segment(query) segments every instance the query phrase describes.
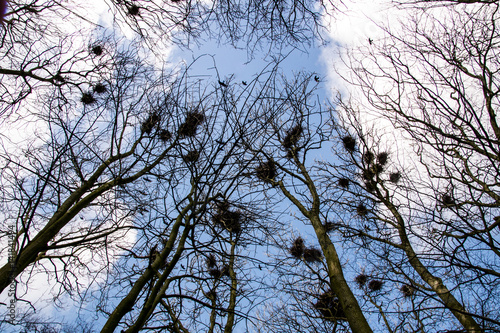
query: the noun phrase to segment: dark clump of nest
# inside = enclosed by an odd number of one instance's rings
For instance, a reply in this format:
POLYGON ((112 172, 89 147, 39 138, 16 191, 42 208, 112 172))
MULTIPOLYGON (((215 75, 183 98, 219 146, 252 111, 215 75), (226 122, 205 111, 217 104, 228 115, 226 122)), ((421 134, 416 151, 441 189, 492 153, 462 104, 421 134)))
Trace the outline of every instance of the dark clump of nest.
POLYGON ((277 174, 275 161, 270 160, 269 161, 261 163, 255 170, 256 176, 261 180, 267 183, 271 183, 275 178, 277 174))
POLYGON ((398 183, 401 177, 401 176, 400 172, 393 172, 395 173, 391 173, 389 177, 390 182, 394 183, 394 184, 398 183))
POLYGON ((196 150, 192 150, 190 151, 184 155, 183 154, 183 158, 184 162, 189 163, 194 163, 198 161, 200 155, 198 151, 196 150))
POLYGON ((282 143, 283 147, 286 149, 290 149, 295 146, 296 146, 303 132, 303 128, 301 124, 298 124, 292 128, 287 131, 282 143))
POLYGON ((415 292, 413 287, 407 284, 404 284, 400 289, 404 297, 410 297, 415 294, 413 293, 415 292))
POLYGON ((373 279, 375 280, 371 280, 368 284, 368 289, 373 292, 381 290, 383 285, 383 282, 379 280, 373 279))
POLYGON ((229 265, 228 267, 228 265, 224 265, 221 270, 221 275, 226 277, 230 277, 229 265))
POLYGON ((98 94, 106 93, 107 89, 105 85, 101 83, 98 83, 93 87, 93 91, 98 94))
POLYGON ((133 5, 129 7, 128 8, 128 13, 131 15, 135 16, 139 14, 139 9, 140 9, 137 5, 133 5))
POLYGON ((150 134, 155 127, 159 123, 161 119, 159 115, 155 113, 153 113, 148 116, 141 125, 141 132, 143 133, 150 134))
POLYGON ((365 188, 368 192, 372 193, 375 192, 375 191, 377 187, 377 182, 374 180, 369 180, 365 182, 365 188))
POLYGON ((346 320, 346 316, 338 298, 336 296, 334 292, 330 290, 318 296, 318 301, 313 305, 316 310, 320 312, 323 319, 331 321, 346 320))
POLYGON ((206 264, 208 268, 212 268, 216 267, 216 259, 214 255, 212 254, 210 254, 206 259, 206 264))
POLYGON ((222 271, 217 268, 214 268, 209 270, 209 274, 212 278, 217 279, 221 278, 223 274, 222 275, 222 271))
POLYGON ((242 216, 241 212, 237 211, 229 211, 229 204, 224 202, 218 205, 217 213, 213 216, 213 220, 214 224, 222 227, 232 233, 239 234, 241 231, 241 220, 242 216))
POLYGON ((447 194, 443 194, 441 199, 444 207, 450 207, 454 205, 455 203, 455 202, 451 195, 447 194))
POLYGON ((304 240, 300 237, 298 237, 293 243, 292 247, 290 249, 290 254, 294 257, 298 259, 302 258, 302 256, 304 252, 305 247, 304 246, 304 240))
POLYGON ((377 155, 377 163, 383 166, 388 162, 388 156, 389 156, 387 152, 382 152, 377 155))
POLYGON ((88 105, 92 104, 96 102, 96 100, 91 93, 90 93, 87 92, 82 94, 81 101, 83 104, 88 105))
POLYGON ((322 256, 322 252, 319 250, 315 248, 306 248, 304 251, 303 256, 304 260, 309 263, 317 262, 321 262, 322 256))
POLYGON ((370 151, 368 151, 363 154, 363 160, 367 165, 371 164, 374 158, 374 154, 370 151))
POLYGON ((159 131, 158 136, 160 140, 164 142, 168 141, 172 138, 172 134, 167 130, 165 129, 163 129, 159 131))
POLYGON ((103 49, 100 45, 97 45, 93 46, 91 50, 94 55, 99 56, 103 54, 103 49))
POLYGON ((184 137, 192 137, 196 135, 196 132, 198 128, 203 122, 205 118, 205 116, 201 113, 194 111, 193 112, 189 112, 186 114, 186 118, 184 122, 180 125, 178 130, 179 136, 184 137))
POLYGON ((356 144, 356 140, 351 136, 349 135, 342 138, 342 141, 345 149, 350 152, 354 152, 355 150, 356 144))
POLYGON ((327 233, 333 231, 337 228, 338 225, 336 223, 330 222, 329 223, 328 221, 324 223, 323 226, 325 229, 325 230, 327 233))
POLYGON ((367 215, 368 214, 368 210, 366 206, 362 203, 361 203, 356 207, 356 211, 359 216, 363 217, 367 215))
POLYGON ((366 283, 368 279, 368 276, 366 274, 362 273, 355 277, 355 282, 358 284, 359 288, 362 288, 366 283))
POLYGON ((348 180, 350 179, 344 178, 340 178, 338 181, 338 185, 343 188, 348 189, 350 181, 348 180))

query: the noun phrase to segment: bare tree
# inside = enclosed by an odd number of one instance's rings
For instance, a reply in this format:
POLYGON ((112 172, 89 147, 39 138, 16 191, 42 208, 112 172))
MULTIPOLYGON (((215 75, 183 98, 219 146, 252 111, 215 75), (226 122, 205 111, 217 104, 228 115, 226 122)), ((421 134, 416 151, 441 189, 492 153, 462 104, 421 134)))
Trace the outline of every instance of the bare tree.
POLYGON ((388 36, 383 45, 375 44, 364 50, 362 60, 351 54, 347 59, 353 75, 345 78, 361 89, 365 98, 357 104, 341 102, 344 118, 340 121, 351 134, 356 145, 343 167, 329 167, 334 177, 330 184, 338 184, 335 192, 344 194, 343 206, 359 214, 359 224, 347 219, 343 225, 348 235, 355 237, 374 255, 373 241, 390 252, 376 259, 397 274, 410 295, 415 289, 429 295, 451 313, 467 332, 477 332, 498 329, 499 319, 495 312, 498 287, 493 281, 498 278, 498 183, 499 136, 496 111, 498 84, 496 80, 497 65, 495 44, 498 37, 496 30, 497 3, 488 6, 468 7, 459 11, 452 7, 440 10, 438 19, 432 10, 421 13, 406 30, 397 34, 386 30, 388 36), (383 119, 384 129, 373 130, 369 127, 370 119, 383 119), (408 143, 399 145, 399 150, 382 143, 388 139, 408 143), (370 116, 363 116, 357 108, 366 108, 374 113, 370 116), (397 261, 393 258, 404 255, 397 261))

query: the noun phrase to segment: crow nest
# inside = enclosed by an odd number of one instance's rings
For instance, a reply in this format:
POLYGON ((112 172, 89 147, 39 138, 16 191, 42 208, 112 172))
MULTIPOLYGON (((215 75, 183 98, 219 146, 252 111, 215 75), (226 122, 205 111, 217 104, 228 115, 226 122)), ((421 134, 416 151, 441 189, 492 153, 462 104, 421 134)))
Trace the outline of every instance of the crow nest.
POLYGON ((339 224, 337 223, 326 221, 323 225, 324 228, 327 233, 333 231, 337 228, 339 224))
POLYGON ((452 196, 448 194, 443 194, 441 198, 442 203, 444 207, 450 207, 456 204, 452 196))
POLYGON ((152 113, 142 122, 141 127, 141 132, 143 133, 150 134, 155 127, 157 126, 161 119, 161 118, 158 114, 154 113, 152 113))
POLYGON ((184 137, 191 137, 195 136, 198 128, 203 122, 205 118, 204 114, 196 111, 191 111, 186 114, 186 117, 184 123, 182 123, 179 127, 178 132, 179 136, 184 137))
POLYGON ((304 240, 300 237, 299 237, 295 239, 289 251, 292 256, 298 259, 301 259, 304 252, 305 247, 304 244, 304 240))
POLYGON ((374 279, 375 280, 371 280, 368 284, 368 289, 373 292, 381 290, 383 285, 383 281, 378 280, 374 279))
POLYGON ((158 136, 161 141, 165 142, 169 141, 172 137, 172 135, 169 131, 165 129, 161 129, 158 133, 158 136))
POLYGON ((198 161, 200 155, 199 151, 195 150, 192 150, 188 152, 182 157, 185 163, 194 163, 198 161))
POLYGON ((241 226, 242 218, 242 213, 238 211, 233 211, 229 210, 229 203, 225 202, 217 204, 217 212, 213 216, 213 220, 214 224, 223 228, 227 230, 231 233, 238 234, 242 231, 242 224, 241 226))
POLYGON ((350 152, 354 152, 356 147, 356 141, 352 136, 348 135, 342 138, 342 141, 345 149, 350 152))
POLYGON ((350 188, 349 187, 350 180, 346 178, 340 178, 338 181, 338 185, 343 188, 346 189, 350 188))
POLYGON ((98 94, 102 94, 106 92, 107 90, 106 86, 102 83, 98 83, 93 87, 93 91, 98 94))
POLYGON ((81 99, 80 99, 82 103, 86 105, 90 105, 96 102, 96 100, 91 93, 87 92, 85 93, 83 93, 81 99))
POLYGON ((140 7, 136 5, 131 5, 133 6, 128 7, 128 14, 133 15, 131 16, 135 16, 139 15, 139 13, 140 7))
POLYGON ((266 162, 263 162, 256 167, 255 171, 257 178, 267 183, 272 183, 272 182, 275 178, 277 174, 276 165, 274 161, 270 160, 266 162))
POLYGON ((357 207, 356 206, 356 211, 359 216, 364 217, 368 214, 368 210, 366 206, 362 203, 359 203, 357 207))
POLYGON ((208 268, 211 269, 216 267, 217 263, 215 256, 212 254, 210 254, 206 259, 206 261, 205 262, 208 268))
POLYGON ((368 276, 366 274, 362 273, 355 277, 355 282, 358 284, 359 288, 362 288, 366 283, 368 279, 368 276))
POLYGON ((404 297, 409 297, 413 296, 415 292, 414 288, 411 285, 405 284, 401 286, 400 290, 404 297))
POLYGON ((398 183, 401 177, 401 175, 399 171, 398 172, 394 172, 389 175, 389 181, 395 184, 398 183))
POLYGON ((377 163, 382 166, 386 165, 388 161, 389 154, 386 152, 382 152, 377 155, 377 163))
POLYGON ((94 55, 99 56, 103 54, 103 50, 102 46, 98 45, 96 45, 91 48, 91 51, 94 55))
POLYGON ((374 154, 370 151, 366 151, 363 155, 363 161, 368 165, 369 165, 373 162, 374 158, 374 154))
POLYGON ((303 257, 306 262, 310 263, 317 262, 321 262, 322 256, 322 252, 318 249, 314 248, 310 247, 312 248, 307 248, 304 250, 303 257))
POLYGON ((316 310, 320 312, 322 319, 334 322, 340 320, 346 320, 346 316, 344 311, 341 305, 339 300, 334 292, 329 290, 318 296, 318 300, 313 306, 316 310))
POLYGON ((286 131, 286 134, 282 142, 283 147, 287 150, 289 150, 296 146, 300 138, 303 133, 303 128, 301 124, 297 124, 297 125, 293 127, 286 131))

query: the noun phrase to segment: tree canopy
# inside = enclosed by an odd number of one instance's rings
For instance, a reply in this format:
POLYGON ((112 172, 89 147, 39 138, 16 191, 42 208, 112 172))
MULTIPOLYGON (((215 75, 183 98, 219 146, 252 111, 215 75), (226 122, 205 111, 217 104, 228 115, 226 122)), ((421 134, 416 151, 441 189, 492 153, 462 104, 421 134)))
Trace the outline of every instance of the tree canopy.
POLYGON ((343 1, 266 1, 116 0, 100 3, 48 0, 8 1, 0 32, 0 181, 1 305, 0 330, 7 332, 381 332, 500 332, 500 146, 498 62, 498 1, 395 1, 384 9, 398 8, 401 22, 377 23, 378 35, 368 36, 363 45, 333 43, 336 51, 330 57, 335 66, 328 74, 287 66, 287 60, 314 47, 328 49, 333 21, 349 14, 343 1), (213 56, 202 54, 178 64, 167 63, 171 48, 189 48, 209 41, 241 49, 249 61, 262 55, 267 65, 244 81, 220 76, 213 56), (203 62, 214 64, 203 70, 196 66, 203 62), (69 308, 72 316, 57 314, 69 308), (336 88, 327 91, 326 81, 336 88))

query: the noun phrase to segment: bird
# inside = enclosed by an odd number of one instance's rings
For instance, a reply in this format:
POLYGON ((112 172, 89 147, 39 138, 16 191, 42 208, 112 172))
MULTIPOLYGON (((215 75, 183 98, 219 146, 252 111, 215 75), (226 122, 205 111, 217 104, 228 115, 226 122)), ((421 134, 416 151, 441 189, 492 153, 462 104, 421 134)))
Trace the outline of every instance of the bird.
POLYGON ((242 84, 246 86, 247 85, 247 81, 242 81, 242 84))
POLYGON ((370 38, 368 38, 368 41, 371 46, 373 44, 373 40, 370 38))
POLYGON ((223 81, 218 80, 218 82, 221 86, 226 87, 228 87, 228 85, 223 81))
POLYGON ((320 77, 316 75, 315 77, 314 75, 314 79, 316 82, 320 82, 320 77))

